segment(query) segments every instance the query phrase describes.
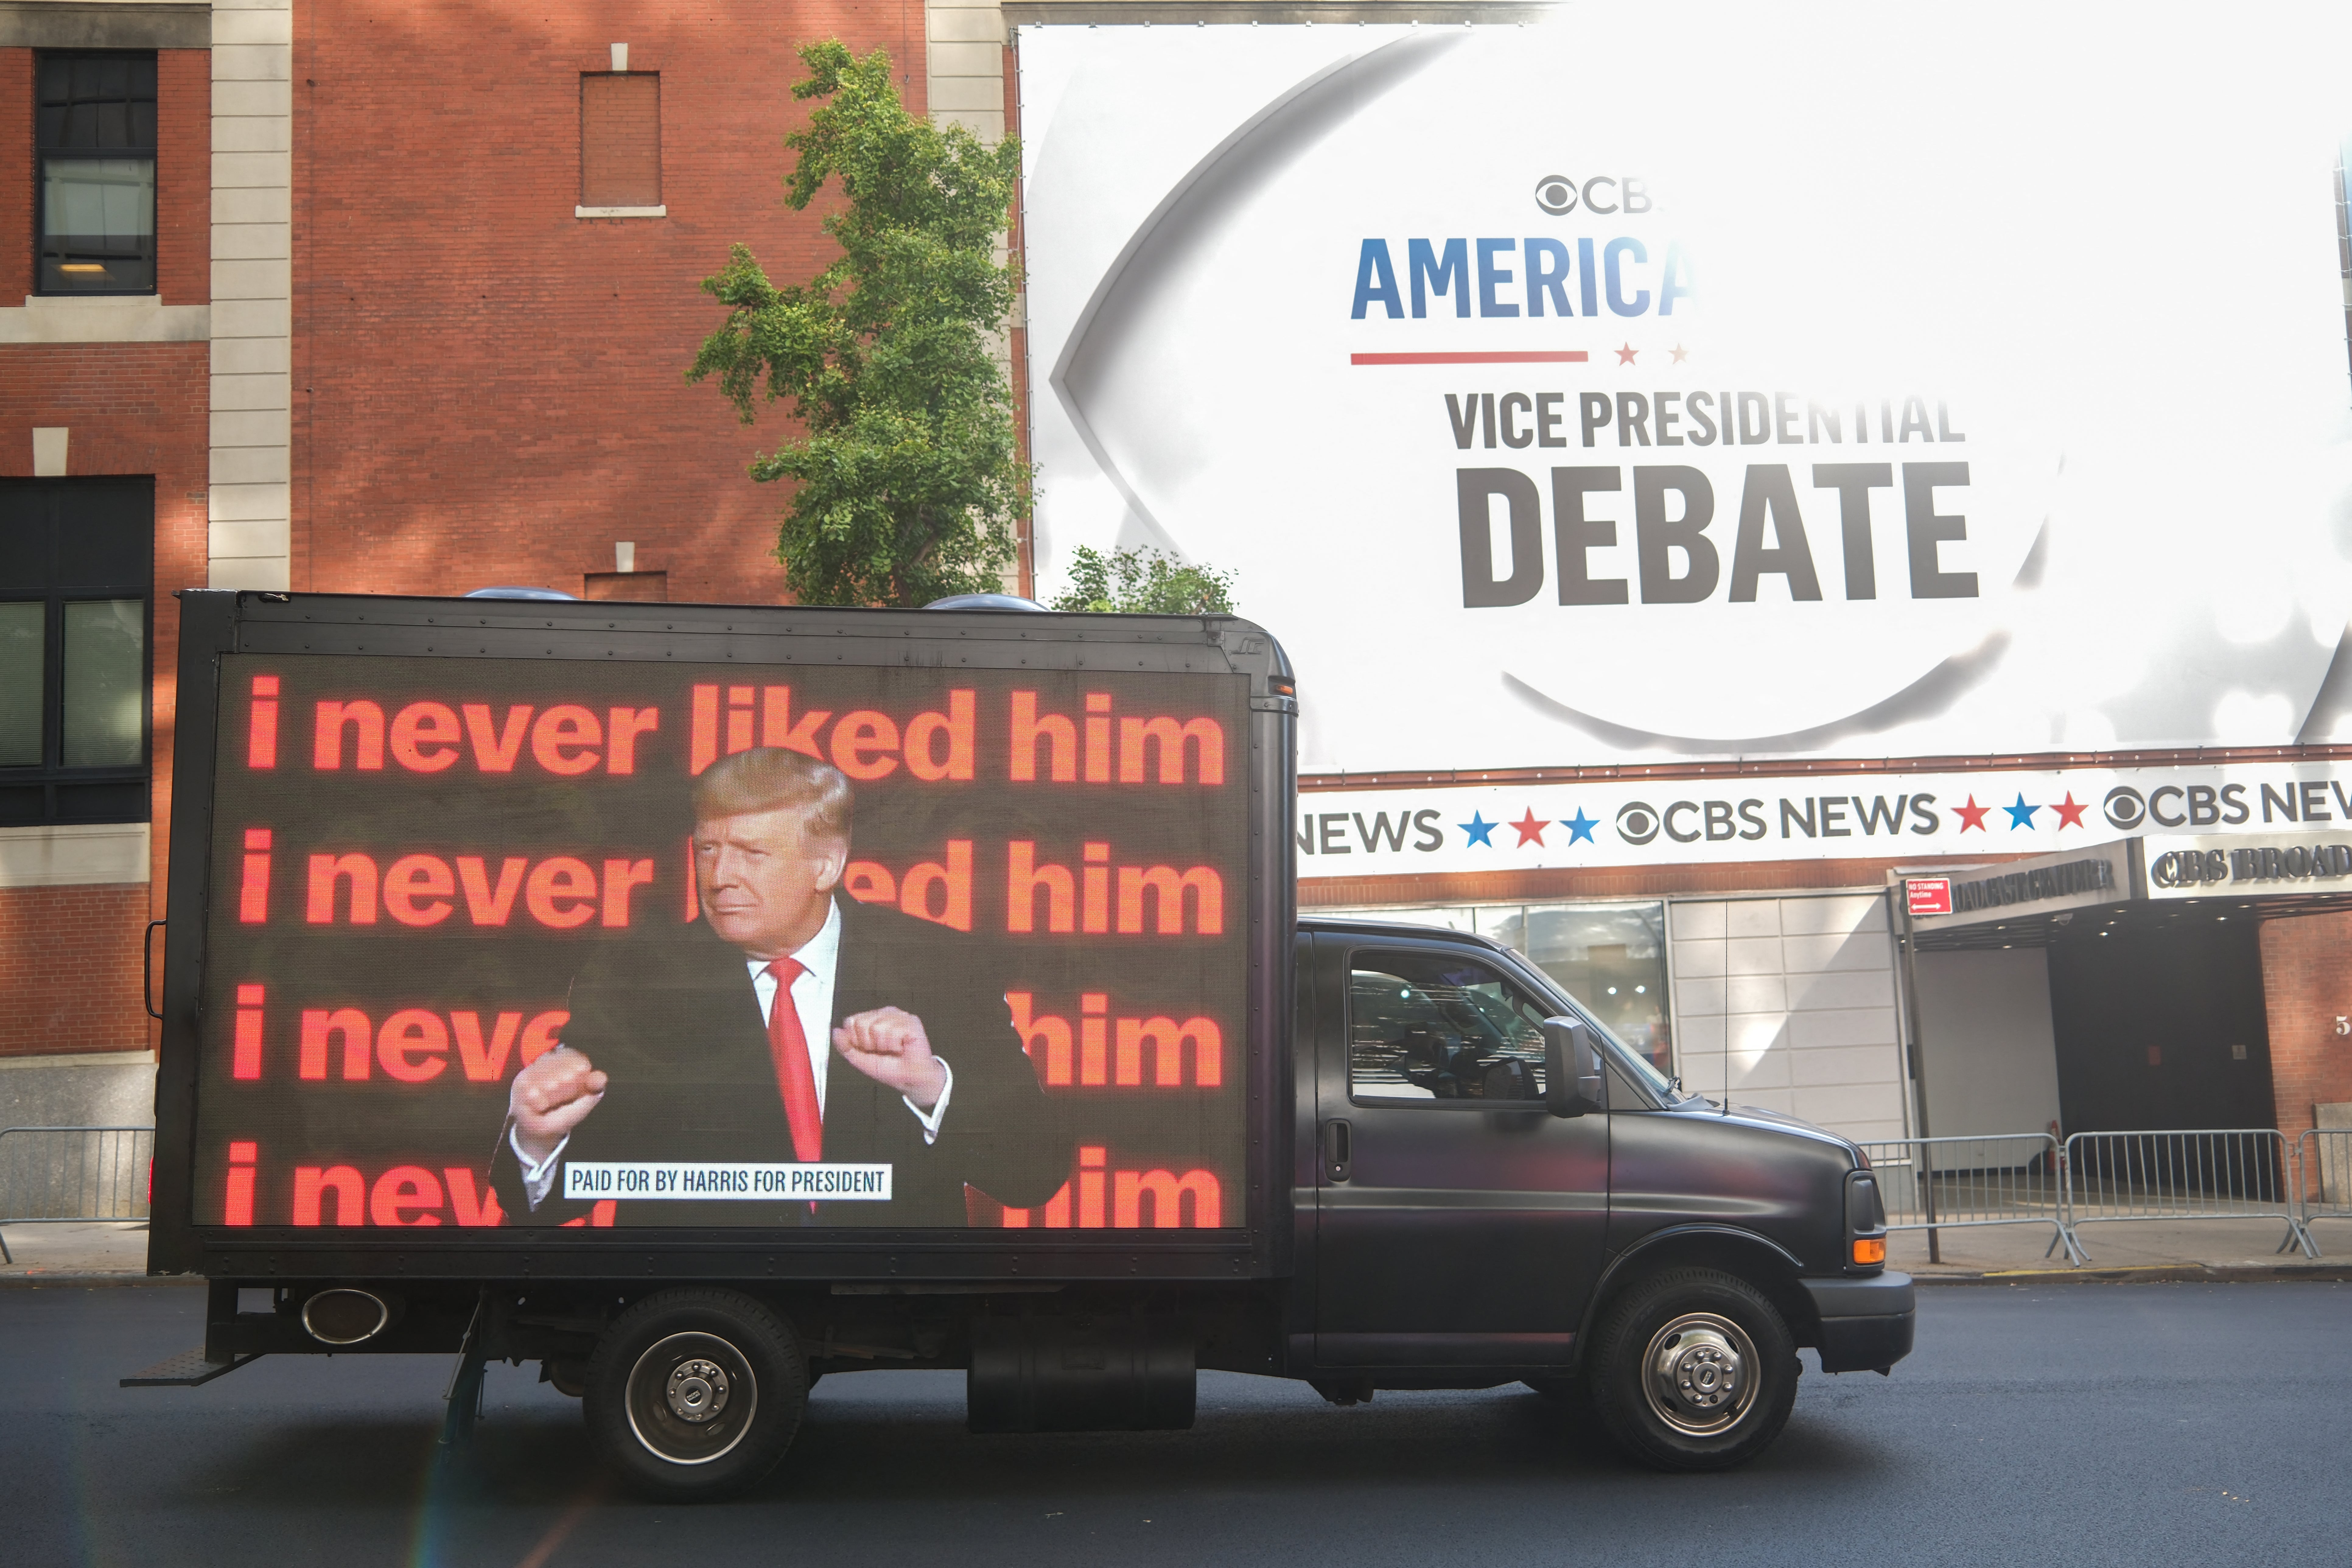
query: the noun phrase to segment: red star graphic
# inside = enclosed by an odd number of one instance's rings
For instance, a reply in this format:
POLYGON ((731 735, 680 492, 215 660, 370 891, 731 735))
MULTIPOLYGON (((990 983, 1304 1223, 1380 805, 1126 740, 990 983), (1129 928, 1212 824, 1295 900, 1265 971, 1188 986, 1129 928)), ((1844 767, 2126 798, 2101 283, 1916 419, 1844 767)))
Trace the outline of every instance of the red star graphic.
POLYGON ((2063 803, 2053 805, 2051 808, 2058 814, 2060 820, 2058 826, 2060 830, 2068 826, 2083 827, 2082 816, 2088 805, 2074 803, 2070 790, 2063 803))
POLYGON ((1972 793, 1965 805, 1954 808, 1955 814, 1962 819, 1962 832, 1971 828, 1985 832, 1984 818, 1993 807, 1976 805, 1972 793))
POLYGON ((1639 351, 1633 349, 1628 343, 1616 351, 1621 366, 1633 363, 1639 351))
POLYGON ((1539 820, 1533 817, 1532 810, 1529 806, 1520 821, 1507 825, 1515 828, 1519 835, 1517 847, 1523 847, 1531 841, 1540 846, 1544 844, 1542 834, 1544 828, 1550 825, 1549 819, 1539 820))
POLYGON ((1682 346, 1677 343, 1671 351, 1673 363, 1679 364, 1685 362, 1687 357, 1687 351, 1682 346))

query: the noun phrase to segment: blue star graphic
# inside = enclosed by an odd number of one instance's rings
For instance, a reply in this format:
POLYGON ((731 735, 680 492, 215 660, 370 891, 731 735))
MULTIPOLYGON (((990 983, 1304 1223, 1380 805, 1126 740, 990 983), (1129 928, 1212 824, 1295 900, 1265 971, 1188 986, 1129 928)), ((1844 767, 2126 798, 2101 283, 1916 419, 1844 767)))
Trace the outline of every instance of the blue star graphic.
POLYGON ((1598 820, 1587 818, 1580 806, 1573 818, 1561 820, 1561 825, 1569 827, 1571 831, 1570 846, 1579 841, 1593 843, 1593 828, 1598 826, 1598 820))
POLYGON ((1493 847, 1488 835, 1501 824, 1484 821, 1482 814, 1475 810, 1471 822, 1458 825, 1468 836, 1468 847, 1483 846, 1493 847))
POLYGON ((2033 815, 2042 807, 2039 805, 2030 805, 2024 803, 2021 792, 2014 805, 2000 808, 2011 816, 2010 829, 2013 831, 2020 827, 2032 828, 2033 815))

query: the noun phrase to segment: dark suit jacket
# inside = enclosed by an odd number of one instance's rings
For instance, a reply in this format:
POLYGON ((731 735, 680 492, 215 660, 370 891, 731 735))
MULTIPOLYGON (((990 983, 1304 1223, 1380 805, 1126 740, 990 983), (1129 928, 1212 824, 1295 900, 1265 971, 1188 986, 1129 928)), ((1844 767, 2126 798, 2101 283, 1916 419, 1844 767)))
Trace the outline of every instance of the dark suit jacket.
MULTIPOLYGON (((892 1165, 892 1201, 825 1201, 812 1218, 806 1202, 618 1200, 616 1225, 698 1226, 964 1226, 966 1184, 1013 1207, 1031 1207, 1050 1198, 1068 1176, 1072 1142, 1050 1110, 996 984, 976 962, 971 939, 888 909, 837 898, 842 928, 832 1005, 833 1021, 892 1005, 921 1018, 933 1051, 953 1069, 953 1089, 937 1142, 926 1145, 920 1122, 898 1092, 866 1077, 835 1050, 826 1073, 823 1160, 892 1165)), ((560 1161, 793 1162, 796 1158, 747 958, 699 921, 677 936, 621 945, 575 978, 563 1042, 610 1076, 604 1099, 574 1132, 560 1161)), ((561 1178, 536 1212, 530 1208, 511 1145, 501 1137, 493 1177, 510 1224, 557 1225, 589 1212, 589 1205, 563 1199, 561 1178)))

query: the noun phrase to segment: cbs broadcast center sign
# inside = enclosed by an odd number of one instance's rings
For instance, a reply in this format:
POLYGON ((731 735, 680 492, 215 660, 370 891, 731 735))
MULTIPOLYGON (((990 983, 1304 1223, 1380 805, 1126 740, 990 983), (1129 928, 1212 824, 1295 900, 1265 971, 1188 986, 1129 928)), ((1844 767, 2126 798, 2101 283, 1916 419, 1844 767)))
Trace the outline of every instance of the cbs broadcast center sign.
MULTIPOLYGON (((1302 772, 1448 771, 1716 759, 1891 758, 2285 744, 2352 739, 2328 680, 2352 605, 2352 420, 2335 201, 2347 112, 2325 67, 2346 54, 2345 19, 2309 8, 2244 37, 2091 14, 1937 15, 1749 5, 1689 15, 1663 36, 1654 13, 1580 9, 1542 26, 1025 26, 1018 33, 1041 587, 1051 593, 1075 546, 1152 545, 1239 573, 1240 605, 1285 640, 1302 678, 1302 772), (2221 99, 2178 113, 2182 81, 2221 99)), ((2034 805, 2012 847, 2048 850, 2055 805, 2087 804, 2086 834, 2122 780, 2047 775, 1632 785, 1495 800, 1511 817, 1602 824, 1568 852, 1615 839, 1628 856, 1843 853, 1820 827, 1822 797, 1903 797, 1904 854, 1975 848, 1954 807, 2034 805), (1780 795, 1814 798, 1814 837, 1784 824, 1780 795)), ((1449 790, 1432 824, 1494 816, 1469 791, 1449 790)), ((1444 858, 1470 865, 1489 845, 1447 825, 1444 858)), ((2260 782, 2189 769, 2179 787, 2260 782)), ((1367 822, 1408 803, 1366 791, 1367 822)))

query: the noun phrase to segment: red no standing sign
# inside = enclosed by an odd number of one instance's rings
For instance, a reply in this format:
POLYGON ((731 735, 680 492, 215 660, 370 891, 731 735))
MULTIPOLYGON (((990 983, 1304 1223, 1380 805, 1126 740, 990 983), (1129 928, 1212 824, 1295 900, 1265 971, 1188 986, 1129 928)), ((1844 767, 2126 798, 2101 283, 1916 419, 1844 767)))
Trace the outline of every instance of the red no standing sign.
POLYGON ((1906 879, 1907 911, 1913 917, 1950 914, 1953 910, 1950 878, 1921 878, 1906 879))

